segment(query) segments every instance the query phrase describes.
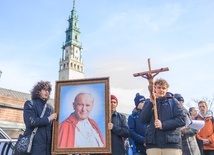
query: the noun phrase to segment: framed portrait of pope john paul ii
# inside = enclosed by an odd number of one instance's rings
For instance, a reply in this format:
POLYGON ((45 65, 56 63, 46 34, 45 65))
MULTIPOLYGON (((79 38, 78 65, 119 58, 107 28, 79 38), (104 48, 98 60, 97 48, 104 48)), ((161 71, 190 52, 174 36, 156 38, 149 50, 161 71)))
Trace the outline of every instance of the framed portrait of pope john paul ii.
POLYGON ((108 122, 111 122, 110 111, 110 102, 109 95, 110 97, 109 86, 109 77, 100 77, 102 78, 78 79, 63 81, 56 81, 55 90, 55 111, 58 115, 58 119, 53 122, 52 147, 52 153, 55 154, 100 154, 111 153, 111 134, 107 126, 108 122))

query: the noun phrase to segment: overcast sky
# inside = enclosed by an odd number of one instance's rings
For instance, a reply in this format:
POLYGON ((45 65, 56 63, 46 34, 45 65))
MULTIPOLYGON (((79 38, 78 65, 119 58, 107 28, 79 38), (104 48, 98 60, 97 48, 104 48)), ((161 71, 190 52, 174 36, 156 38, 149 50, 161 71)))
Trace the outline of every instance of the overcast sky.
MULTIPOLYGON (((168 0, 76 0, 76 8, 79 19, 79 26, 81 33, 81 40, 83 47, 83 59, 85 67, 85 78, 110 77, 110 86, 111 93, 115 94, 119 100, 118 112, 130 113, 134 107, 133 99, 138 92, 149 98, 148 87, 148 81, 141 77, 133 77, 133 73, 148 71, 148 58, 150 58, 152 69, 156 69, 168 67, 169 71, 158 74, 155 78, 165 78, 170 84, 169 91, 175 93, 180 93, 184 98, 187 105, 198 106, 191 100, 206 97, 212 98, 214 94, 213 84, 214 80, 213 68, 214 64, 214 0, 178 0, 176 1, 168 0)), ((0 87, 19 91, 29 93, 35 83, 40 80, 49 80, 55 87, 55 81, 58 80, 59 62, 62 50, 62 45, 65 40, 65 31, 68 26, 67 20, 71 12, 73 5, 73 0, 21 0, 17 1, 11 0, 0 0, 0 70, 3 72, 0 81, 0 87)), ((55 92, 53 90, 52 98, 55 92)))

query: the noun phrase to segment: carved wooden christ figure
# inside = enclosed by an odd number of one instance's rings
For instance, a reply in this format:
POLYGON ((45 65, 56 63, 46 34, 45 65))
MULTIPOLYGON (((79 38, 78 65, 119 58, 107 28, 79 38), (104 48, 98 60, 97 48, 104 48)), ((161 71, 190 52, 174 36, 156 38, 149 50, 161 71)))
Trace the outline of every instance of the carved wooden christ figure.
POLYGON ((156 103, 156 99, 154 91, 154 77, 161 72, 168 71, 169 71, 168 67, 154 70, 151 70, 150 58, 149 60, 148 58, 148 61, 149 71, 142 72, 133 74, 134 77, 140 76, 148 80, 149 84, 148 89, 150 93, 150 98, 153 104, 154 114, 155 119, 158 119, 157 108, 156 103))

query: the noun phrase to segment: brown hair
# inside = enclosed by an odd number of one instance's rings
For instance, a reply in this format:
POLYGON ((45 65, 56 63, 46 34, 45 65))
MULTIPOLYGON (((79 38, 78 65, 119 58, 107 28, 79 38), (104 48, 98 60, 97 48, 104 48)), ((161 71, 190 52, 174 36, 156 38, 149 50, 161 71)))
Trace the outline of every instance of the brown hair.
POLYGON ((197 108, 194 107, 190 107, 189 109, 189 113, 193 111, 193 110, 197 108))
POLYGON ((31 97, 32 99, 36 99, 40 98, 40 91, 43 89, 50 91, 48 92, 50 93, 52 89, 51 86, 50 82, 48 81, 40 81, 36 83, 31 91, 31 97))
POLYGON ((156 79, 156 82, 155 80, 154 85, 158 85, 158 84, 162 86, 166 86, 167 89, 169 86, 168 82, 164 79, 160 78, 161 79, 156 79))

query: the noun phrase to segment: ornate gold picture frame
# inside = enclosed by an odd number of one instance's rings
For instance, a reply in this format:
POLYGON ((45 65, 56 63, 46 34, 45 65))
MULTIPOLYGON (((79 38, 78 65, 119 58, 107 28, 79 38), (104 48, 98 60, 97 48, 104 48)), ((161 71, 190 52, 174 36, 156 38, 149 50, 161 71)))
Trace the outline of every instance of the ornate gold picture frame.
POLYGON ((108 121, 111 123, 109 98, 110 94, 109 89, 109 77, 105 77, 101 78, 80 79, 64 81, 56 81, 55 92, 55 111, 58 115, 57 121, 54 121, 53 127, 52 144, 52 153, 55 154, 100 154, 111 153, 111 136, 110 132, 107 128, 108 121), (84 96, 90 99, 81 100, 76 96, 84 96), (91 100, 93 102, 91 105, 91 100))

